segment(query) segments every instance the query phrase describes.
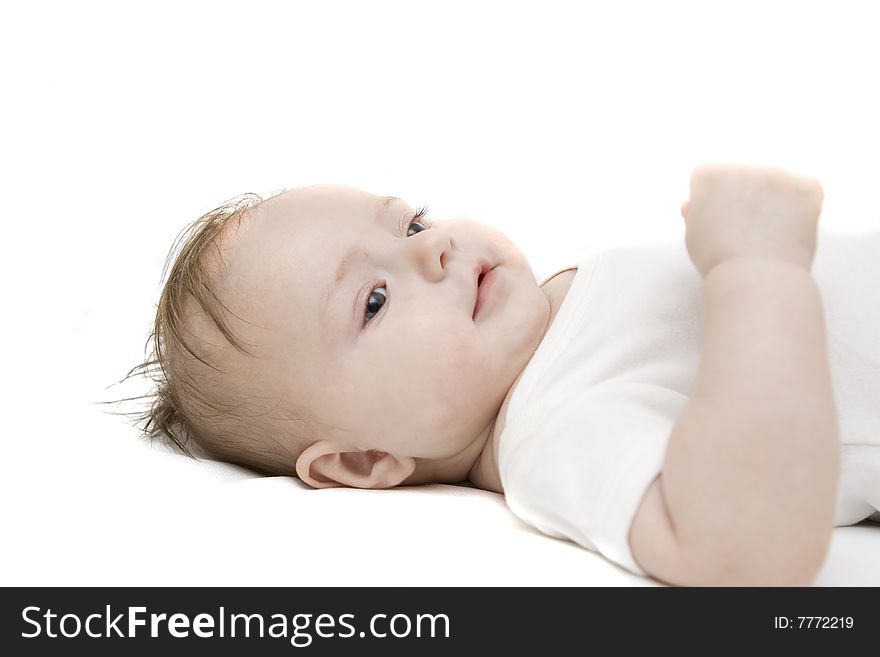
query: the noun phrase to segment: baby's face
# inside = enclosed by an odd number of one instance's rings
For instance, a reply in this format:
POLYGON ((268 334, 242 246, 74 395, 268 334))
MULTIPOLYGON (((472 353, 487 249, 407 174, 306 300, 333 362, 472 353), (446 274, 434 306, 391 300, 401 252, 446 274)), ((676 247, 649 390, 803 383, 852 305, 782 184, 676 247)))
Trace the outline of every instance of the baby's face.
POLYGON ((243 225, 229 249, 227 286, 237 313, 260 328, 245 325, 247 342, 258 344, 259 361, 252 375, 269 395, 283 395, 281 405, 294 400, 331 433, 321 437, 353 451, 374 449, 412 458, 447 459, 469 449, 494 420, 510 387, 539 344, 549 320, 549 304, 523 254, 497 230, 468 219, 412 219, 417 211, 402 200, 379 197, 350 187, 319 185, 295 189, 265 201, 243 225), (478 276, 484 263, 494 268, 488 298, 474 317, 478 276))

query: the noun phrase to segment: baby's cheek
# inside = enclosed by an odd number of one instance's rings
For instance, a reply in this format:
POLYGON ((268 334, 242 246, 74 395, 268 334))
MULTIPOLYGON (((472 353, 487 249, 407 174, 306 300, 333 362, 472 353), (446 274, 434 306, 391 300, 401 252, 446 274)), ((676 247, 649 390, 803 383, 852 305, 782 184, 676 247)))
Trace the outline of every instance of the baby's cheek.
POLYGON ((494 230, 490 236, 489 240, 493 253, 502 253, 507 258, 521 254, 519 248, 504 234, 494 230))
POLYGON ((481 343, 470 336, 464 336, 450 341, 443 353, 437 355, 440 361, 435 369, 435 385, 450 407, 459 407, 463 402, 476 401, 472 398, 488 391, 487 387, 492 381, 489 355, 481 343))

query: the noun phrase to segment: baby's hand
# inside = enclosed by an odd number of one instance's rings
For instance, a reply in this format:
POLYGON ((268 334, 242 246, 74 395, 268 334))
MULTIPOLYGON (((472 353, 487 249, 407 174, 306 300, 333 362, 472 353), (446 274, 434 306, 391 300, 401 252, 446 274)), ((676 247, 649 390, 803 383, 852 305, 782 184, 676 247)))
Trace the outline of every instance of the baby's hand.
POLYGON ((809 271, 815 254, 817 224, 825 194, 817 179, 795 175, 778 168, 768 167, 725 165, 701 165, 693 171, 690 186, 690 199, 681 208, 686 224, 686 246, 692 261, 703 278, 718 264, 731 258, 750 257, 779 260, 800 266, 809 271))

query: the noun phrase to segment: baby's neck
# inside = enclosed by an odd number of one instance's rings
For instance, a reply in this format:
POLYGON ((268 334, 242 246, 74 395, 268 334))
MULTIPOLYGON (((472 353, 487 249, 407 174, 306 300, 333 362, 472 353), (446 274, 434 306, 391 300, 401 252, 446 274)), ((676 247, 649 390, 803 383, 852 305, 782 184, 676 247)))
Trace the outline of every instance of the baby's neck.
POLYGON ((503 487, 501 483, 498 465, 498 441, 501 431, 496 432, 496 427, 503 428, 499 423, 499 417, 503 420, 510 397, 510 393, 515 387, 522 373, 521 371, 506 397, 497 417, 487 429, 489 433, 482 451, 468 474, 468 479, 475 487, 504 494, 503 487))

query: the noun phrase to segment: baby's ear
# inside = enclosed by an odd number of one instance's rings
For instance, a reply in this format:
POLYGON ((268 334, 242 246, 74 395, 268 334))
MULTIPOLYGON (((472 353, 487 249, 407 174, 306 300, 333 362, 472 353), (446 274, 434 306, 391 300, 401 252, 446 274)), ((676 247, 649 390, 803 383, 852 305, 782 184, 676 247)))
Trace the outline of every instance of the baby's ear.
POLYGON ((316 488, 346 487, 378 489, 396 487, 415 471, 415 460, 410 457, 397 457, 389 453, 376 450, 356 451, 340 451, 339 446, 327 441, 322 440, 314 443, 304 450, 297 459, 296 468, 299 479, 316 488))

